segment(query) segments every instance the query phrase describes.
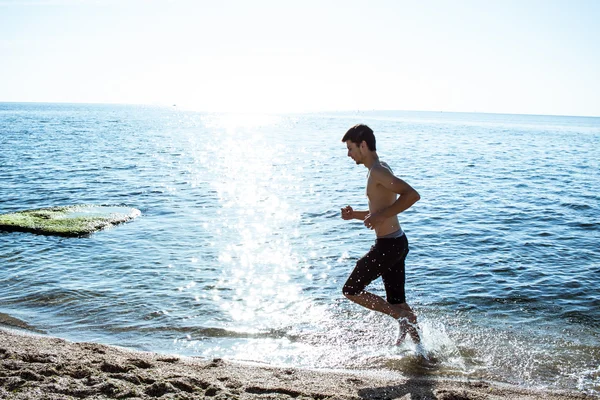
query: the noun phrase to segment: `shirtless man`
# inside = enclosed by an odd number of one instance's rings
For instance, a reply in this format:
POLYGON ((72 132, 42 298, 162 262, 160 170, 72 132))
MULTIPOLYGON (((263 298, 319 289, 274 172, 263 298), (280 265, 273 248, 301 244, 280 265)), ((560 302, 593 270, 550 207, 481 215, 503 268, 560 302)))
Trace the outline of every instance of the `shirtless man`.
POLYGON ((360 259, 343 287, 343 294, 350 300, 366 308, 386 314, 397 320, 401 326, 397 344, 402 343, 408 333, 416 345, 420 344, 420 338, 416 326, 417 319, 410 306, 406 303, 404 287, 405 281, 405 259, 408 252, 408 241, 400 226, 397 215, 410 207, 420 199, 420 195, 407 183, 395 176, 389 166, 380 160, 376 152, 376 145, 374 133, 367 125, 358 124, 349 129, 341 141, 347 144, 348 154, 357 164, 363 164, 368 170, 366 193, 368 199, 369 211, 356 211, 350 205, 341 210, 341 215, 344 220, 357 219, 363 221, 366 227, 375 231, 377 239, 367 254, 360 259), (387 301, 379 296, 364 290, 371 282, 381 276, 386 292, 387 301))

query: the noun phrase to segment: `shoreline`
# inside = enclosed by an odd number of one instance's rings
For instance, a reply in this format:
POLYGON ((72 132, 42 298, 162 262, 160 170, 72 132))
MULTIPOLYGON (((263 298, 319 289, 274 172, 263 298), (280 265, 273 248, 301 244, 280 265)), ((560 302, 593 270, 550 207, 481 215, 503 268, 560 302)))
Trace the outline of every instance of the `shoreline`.
POLYGON ((382 373, 360 371, 352 372, 295 369, 228 361, 158 354, 93 343, 75 342, 0 327, 0 399, 76 399, 83 398, 106 399, 199 399, 210 398, 218 400, 233 399, 403 399, 475 400, 488 399, 566 400, 599 398, 575 392, 539 390, 483 381, 463 381, 428 377, 406 376, 391 371, 382 373))

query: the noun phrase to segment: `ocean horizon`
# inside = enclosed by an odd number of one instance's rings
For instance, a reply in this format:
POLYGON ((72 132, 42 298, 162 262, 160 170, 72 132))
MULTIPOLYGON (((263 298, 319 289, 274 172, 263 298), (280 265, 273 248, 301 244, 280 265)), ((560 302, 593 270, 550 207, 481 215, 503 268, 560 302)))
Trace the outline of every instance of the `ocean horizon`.
POLYGON ((339 113, 344 114, 365 113, 369 114, 378 113, 406 113, 423 114, 427 113, 466 114, 479 114, 505 116, 553 117, 594 118, 600 118, 600 115, 566 114, 552 114, 521 112, 517 113, 504 111, 452 110, 388 109, 331 109, 286 111, 268 110, 259 111, 221 110, 206 110, 192 106, 186 105, 178 105, 177 102, 171 103, 125 103, 81 102, 71 102, 67 101, 61 102, 39 101, 0 101, 0 104, 7 105, 45 105, 50 106, 54 105, 63 106, 96 106, 100 107, 104 106, 111 107, 144 107, 164 109, 171 109, 186 112, 206 114, 212 114, 229 115, 233 114, 250 115, 302 115, 339 113))

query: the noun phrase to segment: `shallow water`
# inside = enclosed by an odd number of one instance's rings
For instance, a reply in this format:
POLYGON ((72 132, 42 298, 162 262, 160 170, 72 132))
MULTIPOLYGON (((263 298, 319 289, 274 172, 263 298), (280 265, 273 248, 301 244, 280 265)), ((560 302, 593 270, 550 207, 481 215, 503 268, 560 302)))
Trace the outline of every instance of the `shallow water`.
MULTIPOLYGON (((86 204, 136 207, 143 212, 135 221, 85 238, 58 238, 19 233, 0 233, 0 314, 4 323, 18 319, 33 329, 74 340, 86 340, 161 352, 256 361, 313 368, 392 369, 410 373, 487 379, 536 386, 600 393, 600 254, 598 249, 600 225, 600 118, 401 112, 336 113, 304 115, 216 115, 153 107, 0 103, 0 213, 55 205, 86 204), (356 260, 369 249, 374 237, 360 223, 340 220, 339 209, 348 204, 365 209, 364 184, 367 170, 347 159, 342 134, 358 121, 369 124, 377 134, 379 156, 421 193, 422 200, 399 217, 412 248, 407 260, 407 298, 418 313, 430 363, 415 357, 411 344, 394 347, 396 322, 347 302, 339 291, 356 260)), ((372 289, 382 295, 382 284, 376 281, 372 289)))

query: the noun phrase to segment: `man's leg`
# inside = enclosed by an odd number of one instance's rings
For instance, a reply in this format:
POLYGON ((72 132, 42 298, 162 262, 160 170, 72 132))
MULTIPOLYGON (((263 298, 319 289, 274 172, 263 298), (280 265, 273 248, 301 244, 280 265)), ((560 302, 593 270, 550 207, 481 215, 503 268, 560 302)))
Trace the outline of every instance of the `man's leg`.
POLYGON ((415 327, 416 317, 409 306, 404 301, 404 259, 408 250, 408 245, 405 237, 399 241, 395 240, 377 241, 367 254, 357 261, 356 265, 342 289, 343 295, 350 300, 368 309, 386 314, 398 320, 400 325, 400 335, 398 343, 402 341, 408 332, 415 343, 420 343, 420 339, 415 327), (382 267, 390 264, 402 268, 391 268, 384 274, 389 279, 384 279, 388 299, 396 304, 392 304, 379 296, 364 290, 371 282, 382 275, 382 267), (394 282, 393 295, 390 298, 390 281, 394 282))
POLYGON ((386 314, 395 319, 409 317, 412 312, 409 307, 410 312, 407 312, 405 308, 400 304, 390 304, 382 297, 367 291, 364 291, 356 295, 353 295, 345 293, 344 294, 348 299, 370 310, 377 311, 386 314))
POLYGON ((371 310, 380 312, 388 315, 396 319, 400 318, 402 316, 402 312, 398 308, 391 304, 381 297, 366 291, 364 291, 356 295, 353 295, 345 293, 344 294, 348 299, 362 306, 371 310))
POLYGON ((415 344, 419 344, 421 340, 415 326, 417 322, 417 317, 407 303, 397 304, 391 304, 381 297, 366 291, 364 291, 357 295, 344 294, 348 299, 368 309, 386 314, 399 321, 400 327, 400 334, 397 342, 398 346, 404 339, 407 332, 415 343, 415 344))
POLYGON ((382 273, 382 278, 386 292, 386 296, 387 300, 400 316, 398 318, 400 332, 398 338, 397 345, 401 344, 408 333, 415 344, 421 343, 420 337, 416 328, 417 318, 410 306, 406 303, 405 292, 405 259, 409 252, 408 242, 406 234, 392 241, 393 245, 389 252, 398 256, 387 270, 382 273))

